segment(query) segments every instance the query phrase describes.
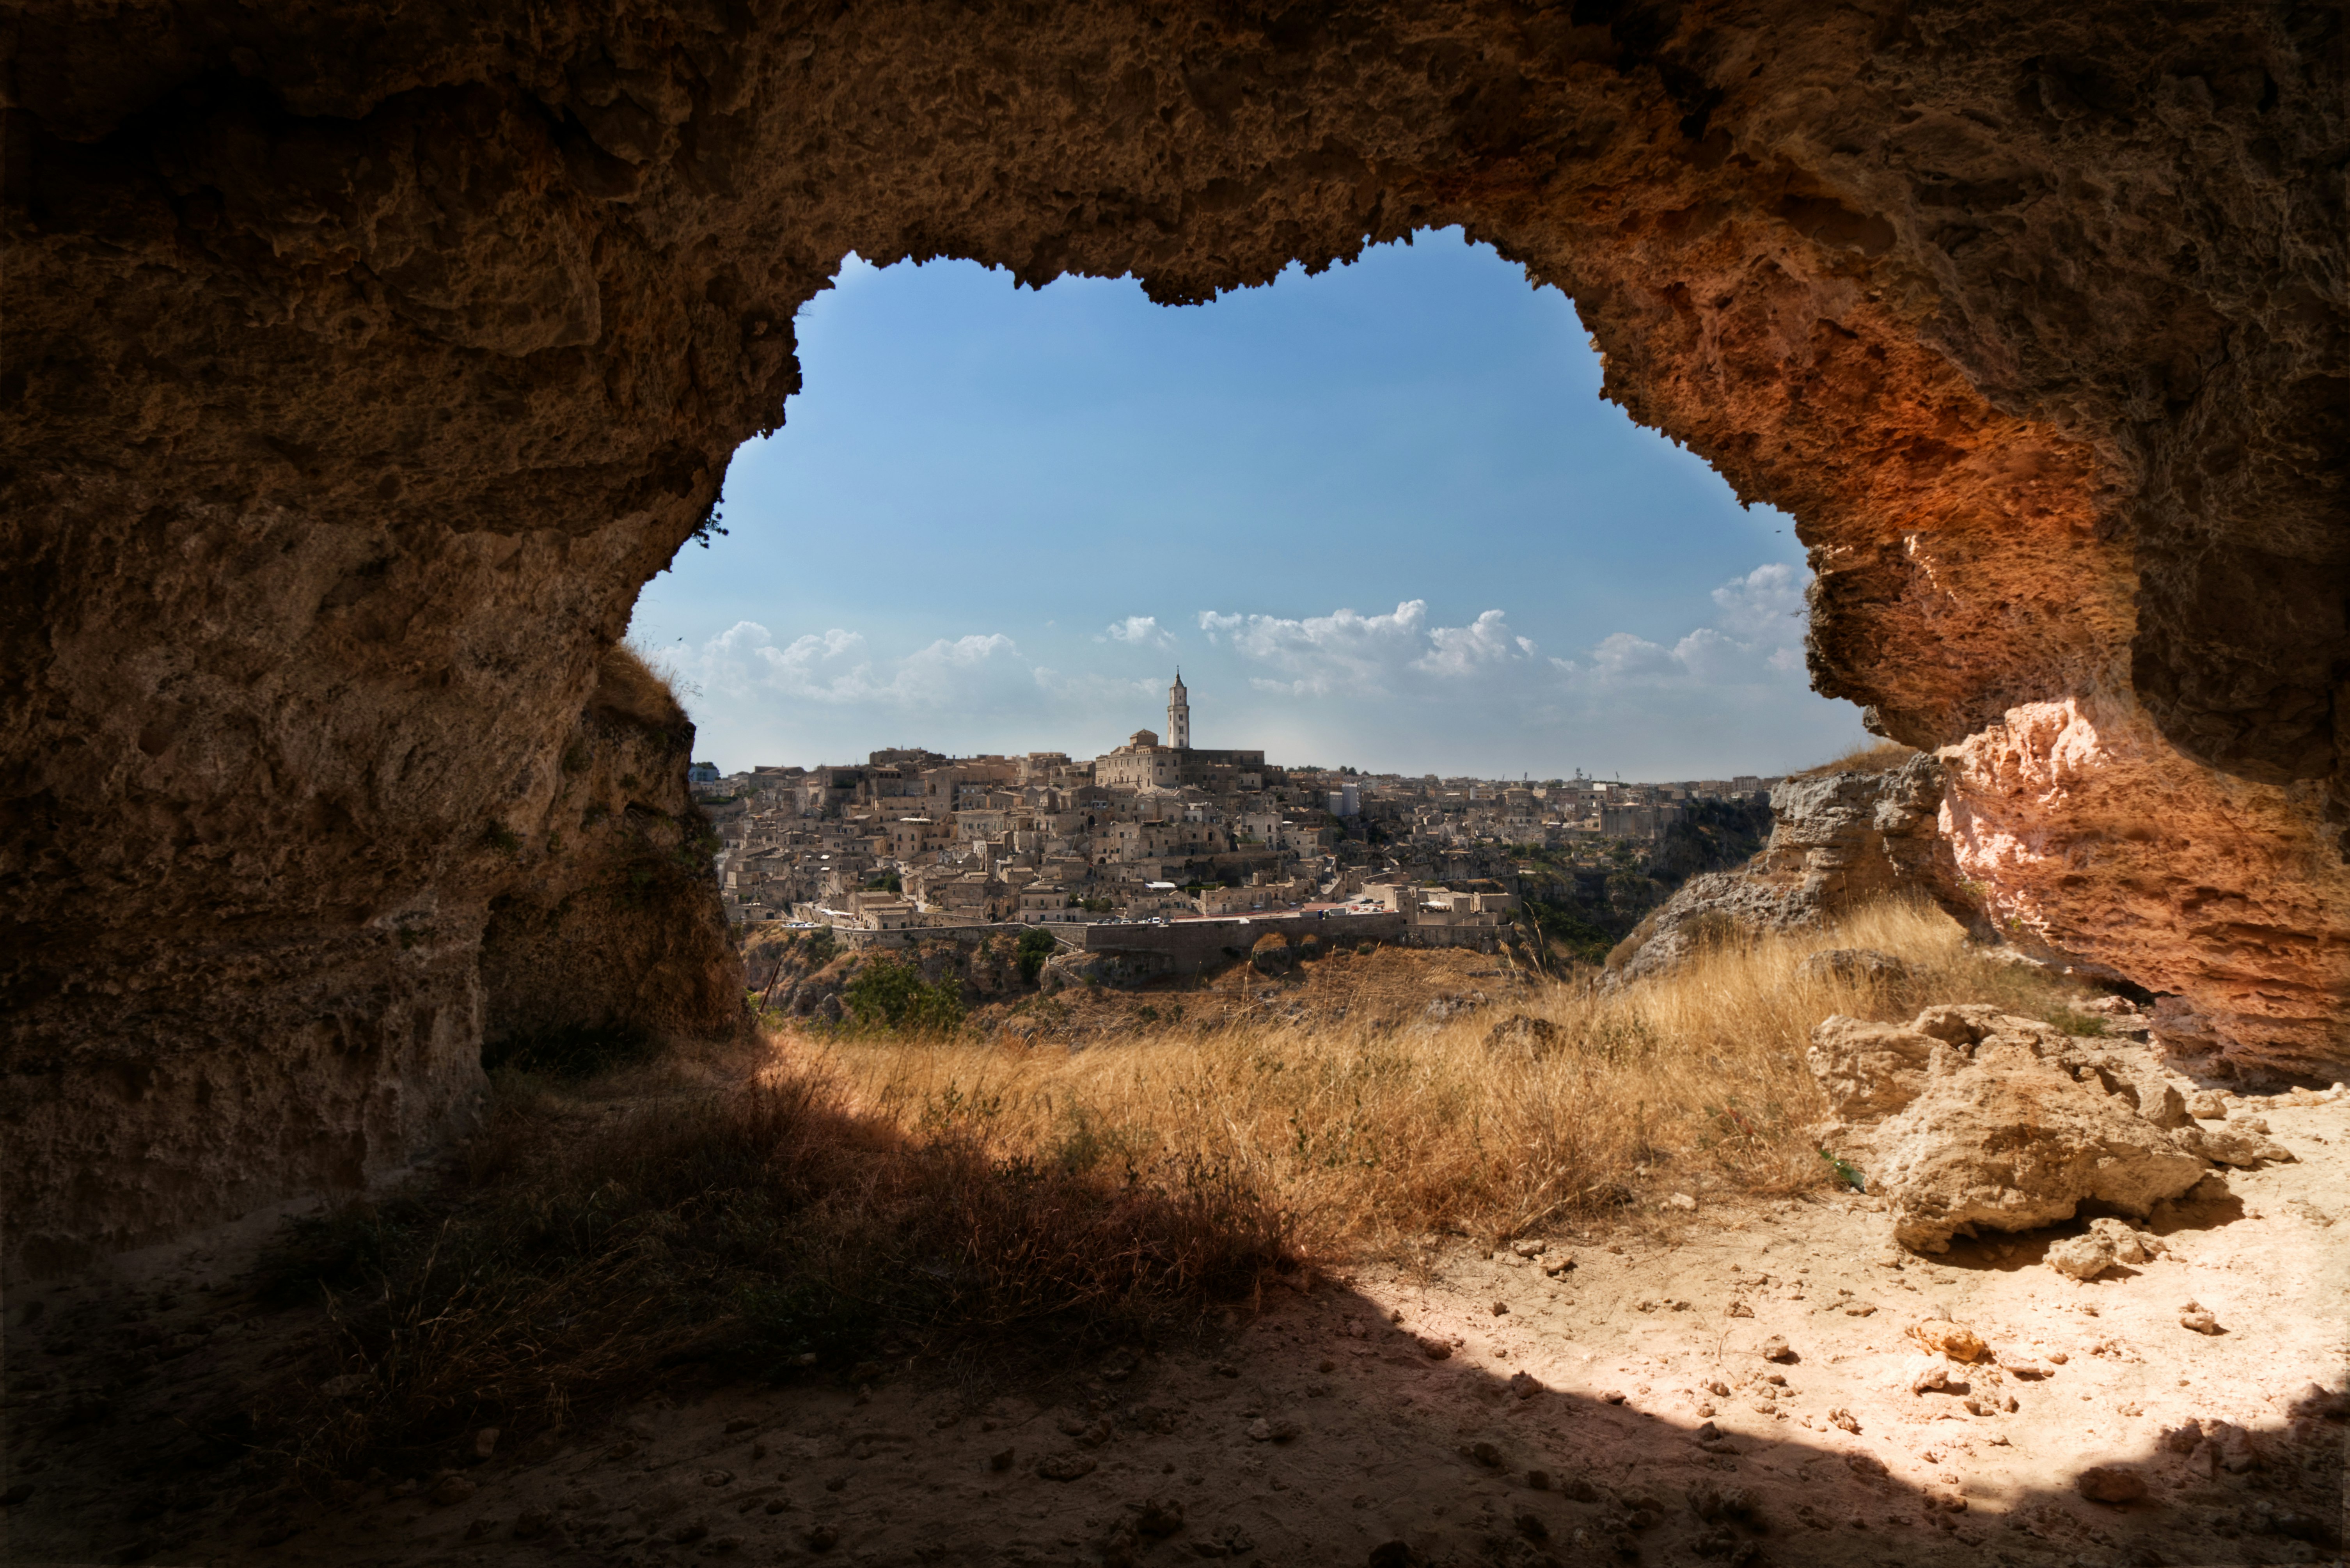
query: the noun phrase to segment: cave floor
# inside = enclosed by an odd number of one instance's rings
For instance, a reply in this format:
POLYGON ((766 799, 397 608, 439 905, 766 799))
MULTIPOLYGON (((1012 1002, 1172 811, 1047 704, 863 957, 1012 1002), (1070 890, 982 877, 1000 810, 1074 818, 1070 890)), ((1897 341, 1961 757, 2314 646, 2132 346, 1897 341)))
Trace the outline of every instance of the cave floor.
POLYGON ((2229 1175, 2232 1194, 2168 1229, 2169 1256, 2077 1284, 2039 1262, 2058 1230, 1924 1260, 1896 1251, 1875 1199, 1709 1202, 1553 1241, 1533 1261, 1456 1242, 1411 1267, 1370 1266, 1271 1296, 1180 1347, 1077 1358, 1017 1380, 958 1366, 884 1369, 864 1386, 678 1386, 661 1397, 399 1487, 341 1481, 326 1496, 237 1481, 239 1435, 212 1416, 304 1364, 324 1328, 315 1309, 265 1310, 235 1284, 259 1232, 204 1239, 116 1262, 107 1275, 15 1293, 8 1303, 8 1561, 315 1564, 575 1563, 631 1568, 702 1560, 889 1563, 2251 1563, 2330 1561, 2343 1507, 2344 1422, 2310 1413, 2307 1385, 2343 1387, 2350 1257, 2350 1101, 2264 1112, 2298 1162, 2229 1175), (1939 1311, 1979 1332, 1994 1355, 1940 1391, 1908 1392, 1920 1353, 1904 1331, 1939 1311), (2150 1485, 2145 1501, 2115 1506, 2079 1495, 2078 1474, 2108 1461, 2134 1468, 2150 1485), (2243 1429, 2234 1448, 2164 1440, 2198 1418, 2243 1429), (2214 1313, 2223 1332, 2206 1337, 2178 1321, 2189 1299, 2214 1313), (1762 1359, 1775 1335, 1794 1359, 1762 1359))

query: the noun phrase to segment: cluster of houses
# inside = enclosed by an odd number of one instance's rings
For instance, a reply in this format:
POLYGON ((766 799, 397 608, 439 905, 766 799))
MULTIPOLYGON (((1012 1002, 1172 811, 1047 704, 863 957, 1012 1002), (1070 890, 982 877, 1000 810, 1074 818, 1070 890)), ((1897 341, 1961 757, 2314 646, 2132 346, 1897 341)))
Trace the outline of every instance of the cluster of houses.
POLYGON ((1612 847, 1664 833, 1693 799, 1763 794, 1775 780, 1750 777, 1656 785, 1575 778, 1539 784, 1268 765, 1260 751, 1191 747, 1188 693, 1179 676, 1170 691, 1166 739, 1146 729, 1090 762, 1056 753, 952 758, 916 748, 875 752, 863 765, 757 768, 729 775, 696 763, 692 784, 721 838, 718 869, 730 918, 739 922, 782 920, 880 932, 1017 923, 1178 922, 1284 912, 1381 912, 1428 927, 1503 925, 1513 916, 1526 849, 1570 846, 1597 859, 1612 847))

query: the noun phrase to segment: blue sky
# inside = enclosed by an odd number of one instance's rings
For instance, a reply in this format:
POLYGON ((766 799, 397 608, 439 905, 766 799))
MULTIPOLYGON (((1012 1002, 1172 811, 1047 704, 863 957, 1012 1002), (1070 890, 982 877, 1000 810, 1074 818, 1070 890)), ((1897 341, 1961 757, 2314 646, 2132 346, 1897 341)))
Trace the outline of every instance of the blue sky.
POLYGON ((702 734, 696 753, 726 767, 858 760, 879 746, 1093 755, 1161 719, 1165 685, 1179 660, 1191 695, 1196 745, 1263 747, 1274 760, 1493 775, 1713 776, 1804 765, 1863 738, 1855 708, 1812 695, 1801 672, 1803 553, 1784 515, 1741 507, 1710 467, 1596 397, 1601 366, 1566 298, 1451 231, 1376 249, 1357 264, 1178 309, 1151 306, 1131 280, 1064 279, 1036 292, 968 263, 874 268, 854 259, 796 322, 804 382, 781 432, 739 450, 724 492, 725 538, 684 551, 640 596, 631 636, 677 674, 702 734))

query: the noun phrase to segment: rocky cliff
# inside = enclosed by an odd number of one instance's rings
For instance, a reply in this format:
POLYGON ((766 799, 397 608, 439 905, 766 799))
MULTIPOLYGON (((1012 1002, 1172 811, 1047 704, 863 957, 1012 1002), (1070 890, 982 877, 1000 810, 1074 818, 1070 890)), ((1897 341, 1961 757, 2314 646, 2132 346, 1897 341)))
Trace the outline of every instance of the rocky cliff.
POLYGON ((1767 846, 1745 867, 1691 878, 1609 953, 1606 966, 1611 984, 1669 970, 1724 932, 1817 929, 1870 900, 1891 897, 1929 898, 1967 926, 1989 933, 1976 890, 1965 879, 1939 825, 1945 800, 1944 767, 1939 757, 1920 753, 1889 768, 1850 769, 1784 780, 1772 790, 1773 830, 1767 846))
POLYGON ((1605 393, 1795 517, 1814 565, 1813 674, 1911 745, 1972 744, 1987 767, 2065 703, 2126 742, 2074 749, 2051 786, 1971 794, 1997 831, 1978 867, 2089 955, 2282 1004, 2202 1012, 2227 1050, 2307 1061, 2346 1054, 2338 691, 2350 655, 2341 14, 2280 2, 2147 16, 2137 5, 1698 3, 969 5, 643 0, 597 7, 26 0, 10 12, 0 499, 0 870, 12 931, 0 967, 11 1118, 42 1131, 10 1175, 62 1246, 106 1243, 396 1159, 463 1100, 483 1028, 480 940, 515 865, 503 844, 550 809, 574 731, 640 586, 704 520, 736 443, 776 425, 797 380, 791 321, 842 258, 975 257, 1035 284, 1065 272, 1134 275, 1161 302, 1193 301, 1429 225, 1460 223, 1573 296, 1608 360, 1605 393), (2116 821, 2206 824, 2175 898, 2104 892, 2116 821), (2238 940, 2210 912, 2234 901, 2305 940, 2238 940))

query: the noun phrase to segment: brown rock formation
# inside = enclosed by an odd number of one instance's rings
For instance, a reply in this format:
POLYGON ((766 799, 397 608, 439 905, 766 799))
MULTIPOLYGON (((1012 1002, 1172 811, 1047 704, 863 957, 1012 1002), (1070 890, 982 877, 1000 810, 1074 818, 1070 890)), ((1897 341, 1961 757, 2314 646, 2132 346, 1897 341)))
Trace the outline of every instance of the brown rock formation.
POLYGON ((2155 1012, 2157 1037, 2185 1052, 2227 1051, 2237 1059, 2290 1069, 2341 1060, 2350 958, 2350 870, 2324 816, 2321 785, 2276 785, 2210 774, 2165 744, 2144 711, 2122 697, 2103 694, 2022 705, 1952 749, 1943 826, 1959 867, 2009 940, 2053 957, 2085 954, 2162 996, 2155 1012))
MULTIPOLYGON (((842 257, 973 256, 1037 283, 1065 271, 1138 275, 1156 299, 1191 301, 1427 225, 1461 223, 1574 296, 1608 358, 1607 393, 1795 516, 1815 562, 1814 676, 1913 745, 1959 742, 2033 703, 2128 713, 2164 805, 2219 826, 2246 782, 2277 792, 2256 839, 2338 854, 2336 691, 2349 657, 2340 13, 2279 3, 2149 17, 2137 5, 1495 4, 796 7, 768 0, 570 8, 22 0, 10 13, 0 612, 0 875, 14 928, 0 971, 11 1100, 10 1199, 31 1192, 42 1234, 120 1238, 397 1158, 461 1100, 479 1027, 477 937, 515 872, 499 837, 544 820, 574 725, 639 587, 703 518, 737 441, 775 426, 795 379, 790 321, 842 257), (241 1162, 205 1168, 190 1139, 204 1092, 245 1106, 241 1162), (57 1106, 68 1085, 104 1085, 105 1115, 57 1106)), ((2344 911, 2338 882, 2296 893, 2318 947, 2292 958, 2290 1017, 2207 999, 2262 992, 2255 942, 2208 957, 2191 924, 2134 937, 2127 951, 2268 1060, 2343 1054, 2344 911)), ((2112 927, 2064 914, 2082 893, 2035 871, 2021 897, 2096 958, 2112 927)), ((2035 805, 2058 840, 2139 786, 2077 782, 2035 805)), ((2218 832, 2202 902, 2267 896, 2218 832)))
POLYGON ((1692 877, 1608 954, 1607 964, 1611 983, 1660 972, 1692 955, 1709 937, 1727 929, 1789 930, 1821 928, 1861 903, 1890 896, 1930 898, 1964 924, 1981 925, 1984 914, 1939 826, 1946 795, 1944 763, 1932 754, 1918 754, 1898 766, 1879 771, 1850 770, 1784 780, 1772 791, 1773 831, 1763 850, 1737 870, 1692 877))
POLYGON ((604 655, 598 686, 558 758, 561 775, 542 823, 510 844, 517 864, 510 889, 492 900, 481 948, 485 1044, 496 1047, 552 1036, 601 1034, 647 1040, 716 1035, 746 1013, 743 972, 712 888, 712 834, 684 784, 694 729, 671 692, 628 649, 612 649, 604 655))

